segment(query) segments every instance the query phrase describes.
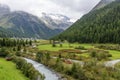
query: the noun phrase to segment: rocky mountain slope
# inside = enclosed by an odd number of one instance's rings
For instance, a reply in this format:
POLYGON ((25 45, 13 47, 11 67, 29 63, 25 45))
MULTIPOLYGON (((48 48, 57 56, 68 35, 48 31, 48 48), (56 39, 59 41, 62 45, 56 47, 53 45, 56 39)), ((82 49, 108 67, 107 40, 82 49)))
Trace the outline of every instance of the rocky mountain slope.
POLYGON ((73 24, 74 23, 70 20, 71 19, 66 16, 58 14, 49 14, 43 13, 41 18, 43 21, 49 28, 54 29, 60 29, 65 30, 73 24))
POLYGON ((64 30, 64 29, 68 28, 71 23, 67 22, 69 23, 66 23, 60 22, 60 20, 53 19, 49 17, 49 20, 47 16, 42 18, 39 18, 33 15, 26 12, 21 11, 17 11, 11 12, 9 7, 5 5, 1 5, 0 3, 0 37, 13 37, 28 38, 38 38, 47 39, 58 34, 64 30))

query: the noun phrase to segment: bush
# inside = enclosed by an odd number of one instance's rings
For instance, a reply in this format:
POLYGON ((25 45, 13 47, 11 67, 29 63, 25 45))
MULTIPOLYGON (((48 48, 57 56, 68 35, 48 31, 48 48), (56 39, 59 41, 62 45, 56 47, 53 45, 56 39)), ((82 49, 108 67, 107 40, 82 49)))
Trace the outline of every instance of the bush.
POLYGON ((90 57, 95 58, 97 58, 98 60, 109 59, 107 58, 112 57, 112 55, 105 51, 93 51, 90 53, 90 57))
POLYGON ((18 51, 14 54, 17 56, 21 56, 21 52, 19 51, 18 51))
POLYGON ((0 53, 0 57, 5 57, 10 54, 9 51, 8 52, 6 48, 1 48, 0 53))
POLYGON ((52 44, 52 47, 56 47, 56 44, 52 44))
POLYGON ((120 51, 120 45, 96 45, 98 46, 94 46, 97 48, 110 50, 115 50, 120 51))
POLYGON ((82 46, 77 46, 79 47, 75 47, 75 49, 86 50, 88 50, 86 48, 82 46))
POLYGON ((98 54, 94 51, 92 52, 91 52, 90 56, 95 58, 97 55, 98 54))

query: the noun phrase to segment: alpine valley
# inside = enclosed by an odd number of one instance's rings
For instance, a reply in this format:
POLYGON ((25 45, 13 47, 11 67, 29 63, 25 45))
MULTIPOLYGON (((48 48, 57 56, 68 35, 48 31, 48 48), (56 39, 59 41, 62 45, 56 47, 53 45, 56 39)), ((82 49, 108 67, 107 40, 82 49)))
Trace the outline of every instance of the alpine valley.
POLYGON ((7 4, 11 7, 11 11, 8 6, 0 4, 0 80, 120 80, 120 0, 0 0, 2 2, 7 4), (16 7, 16 10, 24 10, 22 11, 14 11, 16 7), (22 5, 22 9, 18 8, 22 5), (30 10, 30 13, 27 13, 27 11, 30 10), (38 13, 41 11, 42 15, 38 13), (80 18, 81 14, 84 15, 80 18), (34 15, 40 15, 38 17, 34 15), (74 24, 74 20, 77 20, 74 24), (87 11, 89 8, 89 12, 87 11), (12 6, 10 5, 15 4, 12 6))

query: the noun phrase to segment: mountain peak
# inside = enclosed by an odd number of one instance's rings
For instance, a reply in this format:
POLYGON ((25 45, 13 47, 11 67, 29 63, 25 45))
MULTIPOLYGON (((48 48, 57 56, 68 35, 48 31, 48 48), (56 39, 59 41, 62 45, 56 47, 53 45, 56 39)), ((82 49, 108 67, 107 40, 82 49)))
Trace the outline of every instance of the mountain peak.
POLYGON ((55 20, 64 20, 62 21, 66 20, 64 21, 69 20, 70 20, 70 18, 64 15, 59 14, 55 14, 49 13, 51 14, 43 13, 42 14, 42 18, 44 16, 45 17, 49 17, 55 20))
POLYGON ((0 16, 10 13, 10 9, 9 6, 2 4, 0 4, 0 16))
MULTIPOLYGON (((60 21, 52 19, 50 16, 52 16, 55 14, 49 14, 49 16, 50 18, 49 20, 47 17, 48 14, 45 14, 44 12, 44 16, 46 16, 45 18, 43 19, 29 13, 22 11, 10 11, 10 8, 8 6, 1 4, 0 5, 0 36, 3 37, 5 36, 1 34, 5 34, 8 37, 12 37, 27 38, 36 38, 47 39, 58 34, 59 33, 63 31, 63 29, 61 29, 61 25, 63 28, 64 26, 67 27, 65 26, 69 27, 71 23, 63 23, 62 24, 63 20, 60 21), (53 26, 57 26, 57 28, 52 29, 51 27, 53 26), (48 25, 49 24, 51 25, 48 25)), ((58 15, 54 15, 57 17, 58 15)), ((59 15, 59 16, 63 16, 61 15, 59 15)))
POLYGON ((64 30, 71 26, 71 25, 74 23, 70 21, 72 20, 68 17, 64 15, 59 14, 55 14, 49 13, 51 14, 43 13, 42 12, 42 17, 41 18, 44 22, 45 23, 47 24, 49 28, 54 29, 60 29, 64 30))
POLYGON ((4 4, 0 4, 0 8, 9 9, 10 9, 9 6, 8 6, 4 4))

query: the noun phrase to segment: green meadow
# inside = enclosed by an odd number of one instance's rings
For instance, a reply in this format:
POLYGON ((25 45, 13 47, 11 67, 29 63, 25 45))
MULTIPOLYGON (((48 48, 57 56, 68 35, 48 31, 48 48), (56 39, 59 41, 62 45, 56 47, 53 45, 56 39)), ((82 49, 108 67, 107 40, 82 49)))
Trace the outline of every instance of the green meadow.
POLYGON ((16 66, 13 62, 9 61, 4 60, 6 59, 0 58, 0 80, 30 80, 24 76, 21 71, 20 71, 16 69, 16 66))
MULTIPOLYGON (((38 46, 39 50, 43 50, 54 51, 58 51, 64 49, 75 49, 75 47, 82 46, 85 48, 89 49, 92 48, 97 49, 93 47, 95 46, 93 45, 100 45, 98 44, 81 44, 75 43, 71 44, 67 43, 63 43, 61 48, 59 44, 56 45, 56 47, 52 47, 52 45, 50 44, 42 44, 38 46)), ((110 55, 111 53, 112 55, 111 59, 120 59, 120 51, 112 50, 106 50, 109 51, 110 55)), ((87 53, 83 54, 79 54, 81 55, 85 55, 86 56, 89 54, 87 53)), ((108 45, 115 45, 113 44, 105 44, 108 45)), ((103 50, 105 50, 104 48, 103 50)))
POLYGON ((52 45, 50 44, 43 44, 38 46, 39 50, 45 50, 54 51, 58 51, 62 49, 74 49, 76 47, 80 46, 84 46, 86 48, 92 48, 94 47, 90 44, 81 44, 75 43, 73 44, 66 43, 62 44, 62 46, 61 48, 59 44, 56 45, 56 47, 52 47, 52 45))
POLYGON ((113 50, 109 50, 109 53, 112 54, 112 59, 120 59, 120 51, 113 50))

